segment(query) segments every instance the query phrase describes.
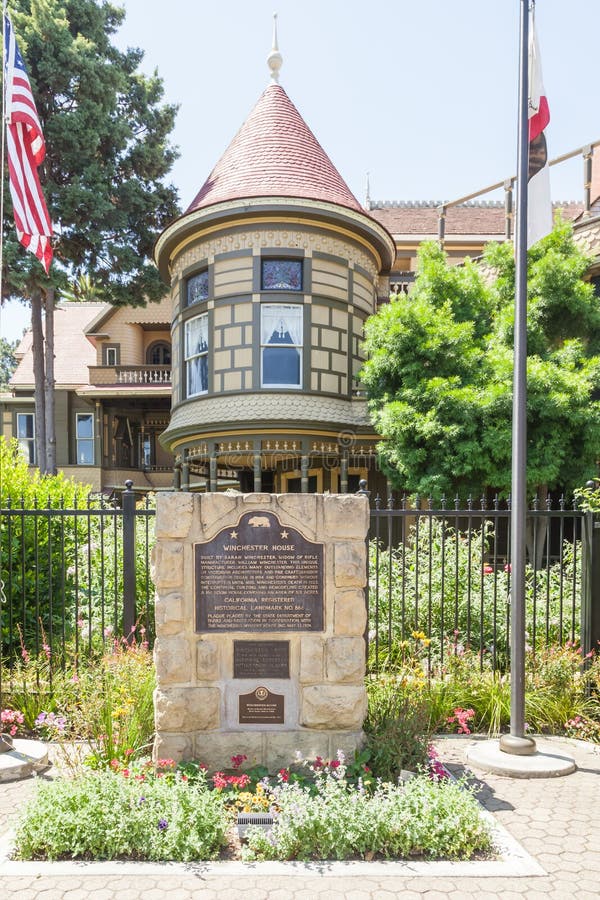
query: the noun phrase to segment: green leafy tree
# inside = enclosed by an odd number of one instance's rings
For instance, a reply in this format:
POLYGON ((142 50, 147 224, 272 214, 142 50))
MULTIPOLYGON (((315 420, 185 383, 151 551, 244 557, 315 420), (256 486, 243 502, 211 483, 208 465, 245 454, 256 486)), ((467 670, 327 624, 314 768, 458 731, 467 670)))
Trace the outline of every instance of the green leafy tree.
POLYGON ((17 651, 20 639, 30 652, 41 652, 43 644, 64 633, 70 637, 76 626, 77 580, 74 573, 78 547, 86 540, 87 526, 83 518, 72 517, 65 519, 49 514, 36 516, 19 514, 18 510, 73 508, 74 504, 84 509, 90 487, 65 477, 63 473, 54 476, 32 473, 15 440, 9 443, 0 435, 0 507, 9 511, 0 517, 0 579, 3 593, 0 623, 0 647, 3 654, 17 651))
POLYGON ((0 389, 6 386, 17 365, 17 361, 14 354, 18 343, 17 341, 11 342, 0 336, 0 389))
MULTIPOLYGON (((514 295, 513 246, 492 244, 486 249, 485 264, 496 276, 490 281, 473 261, 451 267, 437 243, 422 246, 414 292, 393 298, 366 325, 367 360, 362 373, 374 425, 385 438, 379 447, 382 466, 398 488, 427 495, 492 487, 506 493, 510 490, 514 295)), ((591 285, 581 280, 589 263, 574 243, 571 226, 559 221, 550 235, 530 250, 528 264, 528 490, 560 488, 571 490, 595 473, 600 435, 600 309, 591 285)))
POLYGON ((105 0, 9 0, 8 9, 26 63, 46 141, 46 157, 39 174, 54 227, 54 261, 48 278, 37 260, 18 244, 9 209, 5 220, 3 288, 4 296, 17 296, 31 301, 35 364, 38 457, 42 468, 54 469, 52 396, 53 380, 52 312, 55 292, 62 290, 82 273, 89 274, 111 303, 140 305, 161 299, 166 289, 151 261, 152 246, 158 234, 177 212, 177 196, 174 187, 164 182, 177 155, 169 141, 177 108, 163 102, 163 84, 157 73, 147 77, 138 70, 144 53, 133 47, 121 52, 111 41, 124 17, 124 10, 105 0), (40 314, 45 303, 46 370, 40 314), (43 429, 48 415, 48 453, 43 429), (44 385, 46 402, 41 402, 44 385))

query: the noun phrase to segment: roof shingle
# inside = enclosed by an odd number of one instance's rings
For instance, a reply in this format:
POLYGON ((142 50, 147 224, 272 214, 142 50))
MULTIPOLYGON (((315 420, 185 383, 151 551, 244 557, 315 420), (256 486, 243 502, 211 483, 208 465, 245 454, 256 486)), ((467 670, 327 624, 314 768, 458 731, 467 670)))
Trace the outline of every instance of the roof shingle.
POLYGON ((328 202, 364 211, 282 87, 272 83, 266 89, 189 207, 187 213, 225 201, 243 198, 277 196, 303 198, 328 202))

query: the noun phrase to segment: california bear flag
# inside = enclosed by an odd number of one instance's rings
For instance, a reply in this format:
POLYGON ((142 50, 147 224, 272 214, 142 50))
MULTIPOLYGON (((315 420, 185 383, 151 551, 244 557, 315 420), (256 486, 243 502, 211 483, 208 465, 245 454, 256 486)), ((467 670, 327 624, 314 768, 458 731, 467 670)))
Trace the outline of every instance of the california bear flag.
POLYGON ((529 96, 528 109, 529 131, 528 203, 528 224, 527 247, 531 246, 552 230, 552 213, 548 158, 545 130, 550 120, 549 108, 543 85, 541 64, 534 19, 532 10, 530 14, 529 51, 529 96))

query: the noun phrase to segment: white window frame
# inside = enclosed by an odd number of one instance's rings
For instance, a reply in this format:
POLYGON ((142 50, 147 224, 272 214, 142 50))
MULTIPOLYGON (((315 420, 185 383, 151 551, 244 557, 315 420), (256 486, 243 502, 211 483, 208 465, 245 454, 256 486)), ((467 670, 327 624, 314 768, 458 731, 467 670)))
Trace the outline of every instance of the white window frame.
POLYGON ((76 464, 84 466, 93 466, 95 462, 94 429, 94 414, 90 412, 91 413, 76 413, 76 464), (87 418, 91 419, 91 437, 80 437, 79 432, 79 423, 81 418, 87 418), (91 461, 80 461, 80 444, 91 445, 91 461))
POLYGON ((302 304, 295 303, 261 303, 260 344, 261 387, 265 389, 280 389, 301 390, 303 386, 303 320, 304 310, 302 304), (299 375, 297 383, 282 382, 278 383, 269 382, 265 384, 264 377, 264 351, 275 347, 286 349, 293 349, 299 352, 299 375), (265 341, 265 326, 264 319, 265 313, 269 313, 271 318, 275 318, 272 314, 277 310, 281 310, 281 320, 285 320, 286 311, 293 310, 299 310, 298 323, 298 333, 295 340, 290 332, 291 342, 285 343, 272 344, 265 341))
MULTIPOLYGON (((200 396, 208 393, 208 359, 209 345, 208 322, 208 313, 201 313, 203 314, 186 319, 184 323, 184 353, 186 397, 200 396), (206 389, 194 390, 190 390, 191 382, 192 365, 204 358, 206 359, 207 379, 206 389), (189 342, 192 323, 201 321, 201 319, 204 323, 204 333, 206 340, 206 347, 201 349, 190 346, 189 342)), ((199 334, 203 331, 201 327, 199 334)))
POLYGON ((35 413, 28 413, 17 413, 17 429, 16 433, 20 452, 27 461, 29 465, 36 465, 35 429, 35 413), (31 437, 23 436, 20 435, 20 418, 31 417, 31 437))
POLYGON ((106 366, 112 367, 116 367, 119 363, 118 362, 118 348, 115 346, 107 346, 105 349, 106 366), (113 357, 113 361, 111 361, 111 356, 113 357))

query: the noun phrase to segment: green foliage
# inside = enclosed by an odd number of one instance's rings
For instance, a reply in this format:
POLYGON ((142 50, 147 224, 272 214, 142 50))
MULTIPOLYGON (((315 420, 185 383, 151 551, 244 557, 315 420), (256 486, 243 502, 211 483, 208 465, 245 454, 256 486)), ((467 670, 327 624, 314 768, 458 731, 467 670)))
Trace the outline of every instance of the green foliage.
POLYGON ((11 342, 0 336, 0 389, 5 389, 17 365, 17 361, 14 354, 19 341, 11 342))
POLYGON ((39 784, 35 797, 26 807, 17 826, 16 837, 17 856, 22 859, 69 859, 73 858, 114 859, 119 858, 184 861, 214 859, 224 844, 228 822, 219 796, 198 779, 193 784, 180 779, 150 778, 143 781, 127 778, 107 772, 98 772, 72 779, 61 779, 39 784))
MULTIPOLYGON (((428 712, 428 726, 431 731, 456 731, 456 710, 472 710, 471 731, 495 734, 507 730, 510 720, 510 676, 493 670, 488 659, 483 664, 479 654, 461 648, 447 655, 443 665, 434 666, 426 679, 418 663, 407 659, 404 664, 369 680, 369 722, 382 719, 380 698, 399 690, 401 694, 418 700, 428 712)), ((526 655, 525 700, 525 716, 528 730, 532 732, 576 735, 578 731, 588 739, 598 740, 600 721, 600 657, 595 653, 584 663, 580 649, 568 643, 563 646, 553 646, 534 653, 530 650, 526 655)))
POLYGON ((30 296, 33 285, 65 287, 72 274, 91 273, 98 287, 103 287, 111 302, 137 304, 159 299, 166 290, 154 266, 148 265, 156 236, 177 213, 176 190, 163 182, 177 155, 168 142, 177 108, 163 102, 163 84, 156 71, 148 77, 139 71, 144 52, 134 47, 121 51, 111 41, 125 15, 124 9, 104 0, 10 0, 8 7, 29 74, 46 141, 46 159, 41 170, 41 182, 55 228, 55 263, 47 280, 37 260, 18 245, 9 213, 6 217, 3 277, 6 291, 15 296, 30 296))
MULTIPOLYGON (((458 531, 435 517, 410 529, 406 542, 390 550, 379 549, 375 541, 370 544, 370 589, 379 601, 370 603, 370 631, 378 633, 378 642, 370 641, 370 666, 393 667, 402 657, 407 641, 414 640, 419 633, 430 642, 426 647, 420 641, 420 651, 427 667, 452 653, 454 648, 475 647, 494 657, 498 666, 506 666, 508 662, 507 610, 510 592, 510 569, 500 559, 495 568, 487 561, 494 536, 490 524, 467 533, 458 531)), ((564 541, 561 561, 539 569, 527 563, 525 580, 526 632, 529 643, 538 647, 554 641, 559 643, 570 638, 572 614, 579 622, 581 590, 580 571, 574 561, 581 558, 581 544, 564 541), (575 598, 575 612, 571 611, 572 591, 575 598), (564 584, 569 585, 569 597, 565 593, 564 584)))
MULTIPOLYGON (((80 635, 90 648, 101 647, 107 634, 120 634, 123 605, 124 576, 123 571, 123 519, 121 515, 113 517, 92 517, 84 542, 80 543, 78 558, 80 635)), ((136 616, 139 632, 152 645, 154 637, 154 589, 150 576, 150 556, 154 540, 154 516, 135 516, 135 560, 136 616)), ((139 501, 139 509, 155 509, 155 502, 153 498, 139 501)))
POLYGON ((422 684, 417 677, 409 680, 401 676, 382 679, 371 679, 367 681, 368 701, 368 714, 364 724, 369 752, 369 762, 376 776, 384 781, 397 782, 402 770, 418 771, 424 768, 428 761, 428 747, 431 735, 430 713, 422 684))
POLYGON ((116 640, 100 660, 79 670, 71 691, 73 700, 64 711, 72 732, 87 742, 91 751, 86 763, 93 768, 107 767, 114 759, 124 761, 143 751, 148 752, 154 733, 154 717, 153 694, 155 686, 155 674, 152 656, 144 644, 128 644, 123 640, 116 640))
MULTIPOLYGON (((48 515, 31 516, 3 516, 0 525, 0 577, 10 599, 18 597, 18 608, 13 608, 13 634, 9 635, 9 617, 5 610, 2 620, 2 642, 5 652, 15 647, 17 636, 16 624, 20 625, 22 638, 27 648, 39 651, 52 635, 62 633, 63 618, 72 629, 74 625, 73 615, 76 601, 74 571, 78 542, 82 542, 87 529, 83 521, 48 515)), ((63 473, 54 476, 42 475, 36 470, 30 470, 15 441, 8 443, 0 436, 0 506, 6 506, 55 510, 62 507, 83 506, 90 488, 65 477, 63 473)))
MULTIPOLYGON (((366 387, 373 424, 386 439, 380 445, 380 462, 394 484, 405 491, 430 495, 489 487, 508 493, 511 479, 511 431, 513 360, 514 266, 512 245, 489 245, 484 260, 496 277, 490 284, 474 263, 453 267, 436 243, 421 246, 416 282, 412 294, 395 297, 367 322, 365 346, 368 358, 361 376, 366 387)), ((528 485, 571 490, 595 472, 600 433, 600 307, 590 284, 581 281, 589 262, 575 245, 571 226, 558 221, 552 233, 530 250, 528 282, 528 485)))
POLYGON ((277 795, 277 826, 269 835, 254 828, 249 830, 246 859, 267 859, 290 860, 372 858, 377 855, 386 858, 406 858, 423 855, 427 857, 465 859, 490 848, 491 843, 488 826, 481 817, 479 805, 471 793, 462 786, 451 782, 436 782, 425 776, 418 777, 399 787, 390 784, 378 786, 373 794, 347 789, 342 766, 332 775, 321 778, 317 795, 309 794, 297 785, 283 784, 277 795))
POLYGON ((115 760, 126 763, 143 751, 147 752, 154 734, 153 692, 155 685, 155 674, 152 656, 145 643, 128 643, 122 640, 110 640, 104 652, 81 656, 77 663, 53 670, 45 652, 36 657, 28 654, 9 670, 7 666, 2 672, 3 698, 5 705, 22 713, 26 729, 58 742, 66 763, 85 761, 91 768, 106 768, 115 760), (71 743, 74 739, 85 741, 85 750, 73 756, 71 743), (52 728, 52 722, 57 716, 64 721, 64 727, 52 728), (45 721, 40 728, 39 716, 44 713, 45 721))

